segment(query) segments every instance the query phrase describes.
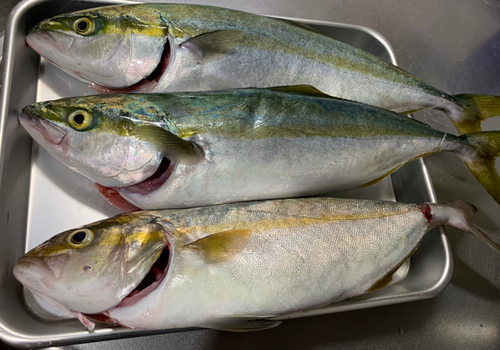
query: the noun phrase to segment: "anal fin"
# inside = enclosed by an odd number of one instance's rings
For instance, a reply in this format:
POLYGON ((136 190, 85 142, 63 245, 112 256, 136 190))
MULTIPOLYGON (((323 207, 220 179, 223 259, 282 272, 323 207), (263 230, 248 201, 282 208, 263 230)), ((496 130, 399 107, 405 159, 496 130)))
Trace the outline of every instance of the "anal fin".
POLYGON ((276 327, 282 323, 282 321, 272 320, 266 319, 260 316, 256 316, 256 318, 252 318, 252 316, 248 316, 248 318, 242 318, 228 319, 227 322, 216 323, 205 326, 205 327, 218 330, 234 332, 244 332, 265 330, 270 329, 276 327))

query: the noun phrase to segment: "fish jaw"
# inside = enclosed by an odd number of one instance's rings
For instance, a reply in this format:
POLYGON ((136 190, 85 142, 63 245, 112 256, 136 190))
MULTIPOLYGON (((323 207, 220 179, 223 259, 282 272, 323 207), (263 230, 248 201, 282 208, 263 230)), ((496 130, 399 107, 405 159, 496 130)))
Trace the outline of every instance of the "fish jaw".
POLYGON ((51 266, 47 263, 35 258, 28 256, 23 256, 19 260, 14 268, 14 275, 18 281, 31 290, 35 291, 44 295, 49 295, 55 291, 52 288, 54 282, 58 276, 60 277, 62 273, 61 269, 63 268, 69 257, 64 257, 58 260, 61 262, 55 266, 51 266))
MULTIPOLYGON (((95 291, 83 282, 74 280, 70 281, 67 276, 71 272, 66 267, 71 259, 69 255, 59 255, 52 257, 40 259, 28 255, 23 257, 19 260, 14 268, 14 275, 19 282, 29 289, 54 301, 51 304, 64 311, 68 310, 89 313, 96 313, 104 311, 118 304, 121 300, 121 296, 117 293, 110 292, 111 285, 107 283, 101 284, 103 293, 96 289, 95 291), (59 307, 61 304, 66 310, 59 307), (60 283, 63 279, 66 283, 60 283)), ((90 269, 85 272, 87 281, 97 283, 90 269)))
POLYGON ((112 133, 100 132, 78 132, 63 123, 40 117, 42 108, 35 104, 24 108, 19 117, 20 124, 25 128, 35 141, 63 164, 97 183, 107 187, 117 187, 130 186, 143 181, 155 173, 161 163, 162 155, 150 145, 133 137, 121 137, 112 133))
POLYGON ((35 141, 41 145, 45 148, 49 148, 48 145, 55 146, 59 146, 67 133, 64 129, 49 121, 42 119, 38 118, 34 118, 27 114, 21 113, 19 116, 20 123, 35 141))
POLYGON ((100 222, 88 227, 64 232, 28 252, 19 259, 14 269, 14 276, 27 288, 40 295, 53 301, 51 304, 65 311, 69 310, 75 314, 100 314, 116 306, 140 284, 160 257, 168 242, 162 226, 152 223, 151 217, 130 221, 128 217, 122 218, 118 217, 112 218, 116 221, 107 225, 100 222), (89 239, 81 248, 71 244, 71 238, 77 232, 87 232, 89 239))
POLYGON ((151 36, 135 33, 130 30, 117 34, 98 34, 92 37, 80 36, 70 31, 54 30, 46 27, 49 25, 38 25, 26 37, 27 44, 40 55, 62 70, 74 77, 84 82, 97 84, 108 88, 119 89, 128 87, 141 82, 153 72, 161 63, 166 42, 166 37, 156 36, 151 36))
POLYGON ((50 304, 58 308, 62 311, 96 313, 107 309, 119 303, 121 299, 117 301, 117 296, 112 293, 106 293, 95 297, 99 293, 94 293, 89 297, 84 297, 86 286, 73 283, 60 283, 66 272, 65 266, 67 265, 70 259, 70 255, 60 255, 51 259, 38 259, 28 255, 20 258, 14 268, 13 272, 16 279, 27 288, 45 300, 50 304))
POLYGON ((63 305, 57 301, 59 293, 59 291, 54 290, 54 282, 49 279, 54 276, 54 271, 50 269, 47 265, 41 264, 35 259, 30 259, 26 257, 22 257, 18 262, 14 268, 13 272, 16 279, 35 295, 47 303, 68 314, 72 314, 90 331, 94 330, 95 324, 89 320, 82 314, 63 305))
MULTIPOLYGON (((81 73, 74 64, 67 52, 63 51, 53 36, 43 32, 30 32, 26 37, 26 41, 29 46, 41 56, 60 69, 79 80, 86 83, 90 83, 90 81, 82 77, 80 73, 81 73)), ((61 41, 61 46, 69 42, 70 37, 66 36, 60 35, 61 41)))

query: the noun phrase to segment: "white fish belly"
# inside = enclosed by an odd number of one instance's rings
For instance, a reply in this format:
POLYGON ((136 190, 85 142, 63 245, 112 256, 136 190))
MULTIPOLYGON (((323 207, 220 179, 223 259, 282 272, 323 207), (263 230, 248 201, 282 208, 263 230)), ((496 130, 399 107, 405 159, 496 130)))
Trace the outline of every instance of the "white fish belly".
POLYGON ((351 138, 341 137, 335 138, 318 136, 283 139, 275 138, 256 140, 216 137, 211 138, 205 143, 209 144, 208 160, 192 166, 178 164, 168 180, 157 190, 146 195, 129 193, 125 190, 120 190, 121 195, 130 202, 142 209, 179 208, 243 201, 277 198, 285 198, 311 195, 357 187, 382 177, 411 160, 422 155, 438 151, 440 147, 440 141, 420 138, 406 139, 399 137, 379 137, 351 138))

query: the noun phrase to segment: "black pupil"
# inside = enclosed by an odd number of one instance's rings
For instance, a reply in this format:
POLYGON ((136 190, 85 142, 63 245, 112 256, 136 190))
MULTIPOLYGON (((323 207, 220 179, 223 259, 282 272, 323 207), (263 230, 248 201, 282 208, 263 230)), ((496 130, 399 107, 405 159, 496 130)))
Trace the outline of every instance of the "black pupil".
POLYGON ((72 236, 71 241, 74 243, 80 243, 85 239, 86 235, 86 233, 82 231, 79 231, 72 236))
POLYGON ((86 31, 88 27, 88 25, 87 21, 83 20, 78 23, 77 24, 77 28, 81 31, 86 31))
POLYGON ((79 113, 80 114, 76 114, 73 119, 74 121, 77 125, 81 125, 84 122, 85 118, 83 114, 79 113))

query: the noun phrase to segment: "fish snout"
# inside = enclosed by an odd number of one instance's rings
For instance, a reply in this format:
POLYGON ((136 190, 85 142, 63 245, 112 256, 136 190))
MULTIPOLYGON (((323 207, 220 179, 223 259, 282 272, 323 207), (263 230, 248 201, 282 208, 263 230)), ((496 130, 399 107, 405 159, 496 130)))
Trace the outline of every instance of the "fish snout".
POLYGON ((46 33, 39 30, 32 30, 26 37, 25 39, 28 45, 39 54, 43 53, 47 50, 47 46, 50 47, 55 46, 55 42, 52 36, 46 33))
POLYGON ((30 105, 24 108, 19 116, 19 120, 21 124, 30 134, 34 138, 38 141, 32 131, 35 131, 42 136, 45 140, 51 144, 55 145, 59 145, 63 139, 66 135, 66 131, 62 128, 51 122, 41 118, 37 116, 36 112, 30 105))
POLYGON ((41 258, 27 254, 19 259, 14 268, 13 273, 17 280, 27 287, 32 289, 39 290, 41 285, 45 286, 45 289, 48 285, 46 282, 59 279, 63 274, 70 258, 67 254, 50 257, 41 258))
POLYGON ((53 43, 57 45, 60 51, 64 53, 68 53, 70 50, 73 44, 75 39, 71 36, 66 34, 52 31, 48 31, 50 32, 47 32, 48 36, 53 40, 53 43))
POLYGON ((52 275, 47 266, 43 264, 41 260, 36 258, 27 256, 23 256, 23 257, 19 259, 15 266, 13 270, 14 277, 22 284, 29 289, 40 290, 44 280, 48 277, 52 275))

